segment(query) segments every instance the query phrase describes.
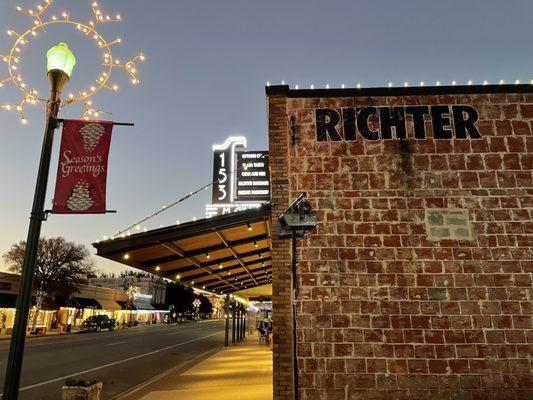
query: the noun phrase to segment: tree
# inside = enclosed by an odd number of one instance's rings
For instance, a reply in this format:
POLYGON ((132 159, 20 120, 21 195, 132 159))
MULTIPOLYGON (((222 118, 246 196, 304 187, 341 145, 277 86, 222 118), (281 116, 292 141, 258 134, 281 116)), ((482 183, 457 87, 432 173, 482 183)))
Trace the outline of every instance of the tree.
POLYGON ((192 304, 195 297, 193 290, 178 283, 168 283, 166 290, 166 305, 172 306, 173 310, 177 313, 183 313, 192 312, 193 308, 192 304))
MULTIPOLYGON (((54 307, 57 298, 67 299, 74 293, 78 292, 80 285, 86 284, 89 277, 95 276, 93 267, 94 263, 87 248, 83 245, 67 241, 62 237, 47 238, 43 237, 39 240, 34 281, 34 288, 36 292, 36 311, 32 327, 34 327, 38 312, 43 305, 54 307)), ((25 240, 12 245, 10 250, 2 256, 11 272, 21 273, 26 247, 25 240)))
POLYGON ((211 302, 207 297, 203 295, 199 295, 200 303, 199 312, 209 318, 211 315, 213 311, 213 306, 211 302))

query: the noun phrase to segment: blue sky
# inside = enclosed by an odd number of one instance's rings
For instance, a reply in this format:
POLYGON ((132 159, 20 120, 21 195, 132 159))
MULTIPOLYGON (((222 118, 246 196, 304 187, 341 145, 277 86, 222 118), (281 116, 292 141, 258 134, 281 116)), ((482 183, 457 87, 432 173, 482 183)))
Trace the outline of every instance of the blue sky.
MULTIPOLYGON (((112 143, 108 179, 108 208, 119 210, 117 214, 90 216, 52 216, 43 226, 42 234, 48 236, 62 235, 71 240, 89 245, 96 239, 115 232, 210 180, 212 172, 211 144, 223 142, 227 136, 238 134, 248 136, 249 149, 267 149, 267 128, 264 88, 266 82, 318 87, 347 85, 384 86, 390 81, 400 85, 404 82, 499 81, 531 81, 533 60, 530 41, 533 36, 533 3, 529 0, 450 0, 446 1, 412 0, 333 0, 327 1, 305 0, 156 0, 105 0, 99 2, 103 11, 111 14, 120 13, 125 22, 102 28, 106 37, 122 37, 123 43, 115 48, 114 55, 124 60, 142 50, 147 55, 146 63, 138 66, 141 85, 133 89, 120 71, 114 80, 122 89, 115 95, 104 93, 94 98, 96 107, 112 111, 112 120, 136 122, 135 128, 116 128, 112 143)), ((43 110, 35 107, 27 114, 31 124, 22 127, 15 114, 0 110, 0 223, 0 253, 6 252, 11 244, 26 237, 44 123, 43 110)), ((54 28, 41 35, 24 48, 21 69, 29 84, 36 87, 44 98, 47 88, 44 53, 53 43, 66 40, 77 56, 78 64, 65 92, 86 86, 98 75, 100 54, 92 43, 71 28, 54 28)), ((206 191, 148 223, 149 229, 202 216, 210 194, 206 191)), ((0 2, 0 28, 21 31, 32 20, 15 12, 15 6, 34 7, 35 1, 0 2)), ((49 16, 68 8, 72 17, 87 21, 90 16, 90 1, 54 0, 49 16)), ((60 136, 58 132, 50 175, 47 206, 52 198, 60 136)), ((16 89, 7 85, 0 89, 0 105, 17 99, 16 89)), ((122 266, 97 258, 98 268, 118 272, 122 266)), ((0 55, 10 48, 10 38, 0 31, 0 55)), ((79 117, 80 107, 74 106, 64 112, 63 117, 79 117)), ((5 65, 0 63, 0 80, 6 75, 5 65)))

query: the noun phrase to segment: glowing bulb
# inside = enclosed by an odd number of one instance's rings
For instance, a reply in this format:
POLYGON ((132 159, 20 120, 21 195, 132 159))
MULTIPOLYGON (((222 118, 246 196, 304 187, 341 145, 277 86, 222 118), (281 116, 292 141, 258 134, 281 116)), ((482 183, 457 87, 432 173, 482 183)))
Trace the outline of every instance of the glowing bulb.
POLYGON ((388 85, 388 87, 392 87, 393 86, 392 82, 389 82, 388 85))
POLYGON ((210 254, 208 253, 206 253, 206 258, 209 259, 210 259, 210 254))
POLYGON ((420 83, 420 86, 424 86, 424 82, 422 80, 420 83))
POLYGON ((358 82, 356 86, 359 90, 361 88, 361 84, 359 83, 358 82))
POLYGON ((456 85, 456 81, 454 79, 452 82, 452 86, 455 86, 456 85))
POLYGON ((312 83, 310 86, 310 89, 314 89, 314 85, 312 83))
POLYGON ((517 79, 515 82, 515 84, 520 84, 520 80, 517 79))
POLYGON ((472 80, 469 80, 468 83, 468 85, 472 85, 473 84, 472 80))
POLYGON ((21 118, 21 122, 24 126, 25 125, 29 122, 24 118, 22 120, 21 118))
POLYGON ((178 273, 176 276, 176 279, 180 280, 181 278, 181 277, 178 273))
POLYGON ((440 81, 437 81, 436 84, 436 86, 440 86, 440 81))
POLYGON ((160 271, 160 266, 156 266, 155 270, 158 271, 160 271))
POLYGON ((329 89, 330 87, 330 85, 328 84, 326 84, 326 89, 329 89))
POLYGON ((131 257, 130 256, 127 252, 126 255, 125 253, 123 257, 126 261, 127 260, 131 257))
POLYGON ((404 87, 408 87, 408 82, 404 82, 404 87))
POLYGON ((485 79, 483 82, 483 85, 487 85, 488 83, 487 79, 486 81, 485 79))
POLYGON ((505 84, 504 83, 504 80, 500 80, 499 83, 501 85, 505 84))
POLYGON ((7 34, 10 36, 12 36, 13 32, 11 30, 7 30, 7 34))
POLYGON ((345 84, 341 84, 341 88, 344 89, 345 88, 345 84))

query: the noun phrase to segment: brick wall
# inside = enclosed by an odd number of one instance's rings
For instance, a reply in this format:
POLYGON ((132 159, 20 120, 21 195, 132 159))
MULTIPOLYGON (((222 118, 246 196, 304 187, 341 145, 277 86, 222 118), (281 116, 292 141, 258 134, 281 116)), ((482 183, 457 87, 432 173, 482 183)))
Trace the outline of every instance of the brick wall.
MULTIPOLYGON (((271 252, 272 264, 273 310, 273 387, 275 400, 292 400, 293 378, 291 296, 291 264, 290 245, 286 240, 280 239, 274 234, 272 238, 272 248, 271 252)), ((272 226, 277 222, 277 217, 288 206, 288 162, 287 153, 289 145, 287 131, 288 122, 286 116, 287 100, 285 96, 269 96, 267 104, 269 137, 271 186, 272 226)))
MULTIPOLYGON (((419 96, 298 98, 295 90, 289 98, 286 94, 268 95, 270 149, 274 212, 274 219, 298 193, 306 191, 319 217, 320 226, 314 234, 299 242, 299 349, 300 391, 302 399, 533 399, 533 342, 532 313, 533 232, 532 135, 533 95, 516 93, 419 96), (479 127, 483 140, 414 140, 408 116, 408 141, 382 140, 371 142, 361 138, 348 142, 316 142, 315 109, 319 107, 338 109, 345 107, 407 105, 465 104, 474 106, 480 113, 479 127), (428 213, 444 209, 467 210, 472 239, 429 237, 428 213), (287 121, 295 115, 300 142, 291 146, 287 121)), ((290 389, 290 243, 273 239, 275 400, 292 398, 280 393, 290 389)), ((447 222, 443 219, 436 223, 442 228, 447 222)))

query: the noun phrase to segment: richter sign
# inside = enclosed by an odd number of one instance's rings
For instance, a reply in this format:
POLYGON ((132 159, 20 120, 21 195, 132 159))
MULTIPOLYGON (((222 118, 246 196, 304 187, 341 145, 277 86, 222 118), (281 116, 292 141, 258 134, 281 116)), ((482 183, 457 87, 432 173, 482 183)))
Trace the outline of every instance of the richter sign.
POLYGON ((351 141, 357 139, 357 132, 365 139, 373 141, 381 139, 407 139, 407 125, 406 116, 410 116, 415 139, 426 139, 429 133, 426 129, 426 118, 431 121, 431 134, 434 139, 481 139, 482 137, 476 126, 479 116, 477 111, 474 107, 466 105, 424 105, 420 106, 414 106, 343 108, 341 112, 334 109, 315 109, 317 141, 351 141), (339 132, 338 127, 342 123, 344 138, 339 132))

